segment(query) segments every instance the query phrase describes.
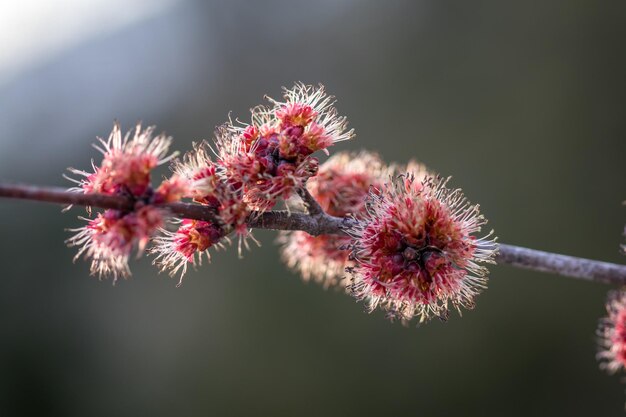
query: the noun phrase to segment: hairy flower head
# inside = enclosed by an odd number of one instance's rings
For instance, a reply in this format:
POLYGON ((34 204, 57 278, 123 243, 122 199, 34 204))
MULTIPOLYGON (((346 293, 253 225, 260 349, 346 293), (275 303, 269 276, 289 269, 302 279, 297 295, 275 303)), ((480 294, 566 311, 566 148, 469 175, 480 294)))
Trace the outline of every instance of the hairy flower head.
POLYGON ((95 165, 92 160, 93 173, 72 168, 68 169, 72 173, 84 177, 79 180, 70 179, 79 185, 71 190, 87 193, 99 193, 113 195, 129 195, 135 197, 143 197, 150 187, 150 175, 153 168, 166 162, 175 157, 176 153, 168 155, 171 138, 163 134, 153 137, 154 125, 143 130, 139 123, 135 129, 122 136, 120 125, 116 122, 108 140, 98 138, 99 144, 93 146, 103 154, 103 159, 100 165, 95 165))
POLYGON ((204 142, 198 145, 194 145, 193 151, 187 153, 182 161, 175 161, 174 170, 177 176, 184 179, 187 185, 185 197, 193 198, 196 202, 215 209, 224 226, 231 227, 240 235, 245 236, 249 234, 246 223, 250 210, 248 206, 244 201, 242 192, 230 181, 225 173, 225 167, 213 161, 209 154, 209 146, 204 142))
POLYGON ((223 241, 230 242, 225 236, 233 230, 239 237, 239 254, 242 243, 247 247, 247 238, 254 239, 247 225, 248 216, 252 213, 243 198, 241 190, 234 186, 225 174, 225 167, 211 159, 209 146, 204 142, 193 146, 193 151, 187 153, 182 160, 174 163, 174 176, 181 179, 185 185, 183 197, 192 198, 195 202, 214 210, 216 217, 215 222, 211 222, 188 219, 173 219, 178 226, 176 231, 161 229, 159 236, 154 239, 154 245, 149 252, 157 255, 154 261, 162 270, 169 270, 171 277, 180 272, 181 281, 187 270, 188 264, 200 264, 203 257, 210 261, 208 249, 215 246, 220 247, 223 241))
POLYGON ((156 190, 152 201, 159 204, 164 203, 170 203, 179 201, 190 193, 190 184, 188 180, 174 173, 170 178, 164 180, 156 190))
POLYGON ((197 264, 201 265, 203 256, 210 262, 209 248, 215 246, 221 247, 221 243, 224 238, 224 231, 220 226, 210 222, 188 219, 183 219, 178 221, 179 225, 176 231, 172 232, 161 228, 161 234, 154 239, 154 245, 150 250, 151 253, 157 254, 153 262, 161 267, 161 270, 169 270, 170 276, 174 276, 180 271, 180 277, 179 286, 187 270, 188 264, 196 265, 197 264))
POLYGON ((140 254, 144 249, 151 237, 162 224, 163 216, 160 210, 152 206, 144 206, 132 212, 126 213, 116 210, 107 210, 102 213, 98 213, 94 219, 82 218, 88 223, 80 228, 70 230, 77 233, 67 241, 69 246, 77 246, 81 247, 74 259, 78 259, 82 254, 91 259, 91 273, 100 277, 112 275, 115 281, 119 277, 128 277, 130 273, 128 262, 133 248, 137 247, 140 254))
POLYGON ((230 122, 218 129, 216 139, 220 160, 230 181, 242 190, 245 202, 253 209, 263 211, 271 209, 279 198, 287 199, 311 177, 317 174, 318 166, 318 159, 310 155, 319 150, 325 150, 336 142, 349 139, 354 135, 352 130, 346 131, 346 118, 339 116, 333 106, 334 98, 325 94, 323 86, 315 87, 297 83, 292 89, 284 89, 284 101, 269 99, 273 106, 258 106, 252 109, 251 124, 239 126, 230 122))
POLYGON ((600 321, 598 330, 599 344, 599 351, 597 356, 600 361, 600 367, 610 373, 614 373, 625 368, 626 368, 626 292, 622 291, 614 291, 609 294, 606 307, 608 315, 600 321))
MULTIPOLYGON (((101 276, 112 275, 115 281, 119 276, 126 277, 130 275, 128 260, 133 248, 137 247, 141 253, 151 237, 163 223, 164 212, 152 205, 179 201, 187 191, 187 182, 176 175, 165 181, 155 190, 151 183, 151 171, 156 167, 172 159, 177 153, 168 154, 171 138, 163 134, 153 137, 154 127, 142 128, 140 123, 123 137, 119 123, 115 123, 108 140, 99 139, 99 144, 93 146, 103 154, 102 162, 98 166, 92 161, 93 173, 70 168, 70 172, 84 178, 79 180, 68 178, 79 185, 69 190, 85 193, 97 193, 128 198, 130 210, 107 210, 92 219, 81 218, 88 223, 83 227, 71 230, 77 233, 67 241, 69 246, 80 246, 76 259, 82 255, 91 259, 91 273, 101 276)), ((89 207, 87 212, 92 215, 89 207)))
POLYGON ((416 181, 413 175, 408 174, 399 176, 377 193, 370 193, 367 203, 367 214, 348 232, 353 238, 353 253, 356 264, 352 271, 351 291, 355 297, 366 302, 370 311, 379 306, 388 311, 391 317, 407 321, 416 316, 423 322, 435 316, 446 319, 450 305, 460 311, 460 307, 473 308, 474 298, 486 285, 488 270, 479 263, 492 263, 497 248, 494 240, 490 239, 490 234, 481 238, 474 236, 487 221, 479 213, 478 206, 469 204, 460 190, 447 189, 447 181, 437 177, 427 177, 422 181, 416 181))
POLYGON ((347 130, 347 122, 345 117, 339 116, 334 106, 335 98, 326 94, 322 84, 317 87, 300 83, 296 83, 294 87, 290 89, 284 88, 284 102, 268 98, 274 107, 268 109, 256 108, 261 114, 272 115, 276 118, 276 130, 280 132, 282 141, 298 148, 298 152, 302 154, 309 154, 319 150, 324 150, 335 143, 352 138, 354 134, 352 130, 347 130))

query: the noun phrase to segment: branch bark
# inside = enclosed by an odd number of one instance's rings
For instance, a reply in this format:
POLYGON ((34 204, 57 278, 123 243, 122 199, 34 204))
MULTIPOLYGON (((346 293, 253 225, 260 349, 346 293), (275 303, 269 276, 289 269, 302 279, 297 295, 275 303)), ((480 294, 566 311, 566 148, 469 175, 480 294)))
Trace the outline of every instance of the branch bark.
POLYGON ((605 283, 626 285, 626 265, 622 265, 553 253, 505 244, 499 244, 499 252, 496 258, 497 263, 506 264, 521 268, 544 272, 553 273, 564 276, 605 283))
MULTIPOLYGON (((532 270, 553 273, 568 277, 604 283, 626 285, 626 265, 622 265, 552 253, 500 243, 495 262, 532 270)), ((254 213, 249 217, 248 225, 253 228, 280 230, 297 230, 304 231, 314 236, 325 234, 341 234, 354 223, 355 219, 334 217, 324 213, 310 194, 306 192, 300 194, 308 208, 310 214, 281 211, 272 211, 264 213, 254 213)), ((41 187, 28 185, 0 184, 0 197, 64 204, 89 206, 107 209, 133 210, 134 202, 125 197, 96 194, 85 194, 70 192, 60 187, 41 187)), ((184 203, 170 203, 158 205, 175 216, 206 221, 219 221, 215 210, 198 204, 184 203)))
POLYGON ((298 189, 297 193, 303 201, 309 215, 314 216, 318 216, 324 214, 324 211, 317 200, 312 196, 305 186, 298 189))

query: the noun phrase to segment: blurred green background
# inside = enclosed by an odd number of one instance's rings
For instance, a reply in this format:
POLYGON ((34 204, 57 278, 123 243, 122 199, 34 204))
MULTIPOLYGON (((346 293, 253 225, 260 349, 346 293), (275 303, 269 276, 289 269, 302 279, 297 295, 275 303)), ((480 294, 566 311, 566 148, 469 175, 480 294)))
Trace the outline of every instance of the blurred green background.
MULTIPOLYGON (((622 263, 618 250, 625 219, 626 95, 625 2, 497 2, 391 1, 245 2, 78 0, 0 2, 0 180, 67 186, 61 175, 68 166, 86 169, 97 154, 90 146, 96 135, 107 136, 116 117, 126 130, 140 119, 174 136, 177 149, 188 150, 192 142, 208 138, 229 113, 246 120, 249 108, 297 81, 325 84, 358 134, 354 141, 337 145, 332 151, 366 149, 377 151, 389 162, 417 158, 453 180, 483 211, 502 242, 622 263)), ((413 415, 550 416, 622 415, 626 398, 620 376, 609 377, 597 369, 595 331, 609 286, 499 266, 492 268, 490 288, 477 299, 477 309, 417 328, 391 324, 379 313, 369 315, 350 297, 302 281, 280 264, 272 232, 257 233, 264 245, 238 260, 235 249, 215 254, 213 263, 189 274, 181 288, 164 274, 158 274, 146 256, 132 264, 133 278, 115 285, 89 276, 86 262, 71 263, 75 250, 64 247, 65 228, 79 226, 80 208, 63 215, 54 205, 1 200, 0 209, 0 416, 133 416, 252 415, 287 416, 413 415)))

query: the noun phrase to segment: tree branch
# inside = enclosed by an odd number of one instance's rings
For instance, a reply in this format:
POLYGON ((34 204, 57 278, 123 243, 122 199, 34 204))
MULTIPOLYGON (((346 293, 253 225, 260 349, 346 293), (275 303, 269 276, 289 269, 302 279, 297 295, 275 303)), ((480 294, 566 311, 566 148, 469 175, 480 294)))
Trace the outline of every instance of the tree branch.
POLYGON ((133 210, 133 204, 130 199, 120 196, 114 196, 98 194, 87 194, 70 192, 66 189, 59 187, 46 187, 16 184, 0 184, 0 197, 12 198, 63 204, 68 205, 77 205, 98 207, 106 209, 129 210, 133 210))
MULTIPOLYGON (((495 259, 498 263, 531 270, 555 273, 563 276, 604 283, 626 285, 626 265, 621 265, 552 253, 500 243, 498 253, 495 259)), ((302 197, 309 208, 309 214, 301 213, 290 213, 286 211, 272 211, 264 213, 254 213, 249 217, 248 225, 253 228, 280 230, 302 230, 314 236, 324 234, 341 234, 354 223, 355 219, 334 217, 317 210, 320 204, 311 205, 309 199, 315 200, 307 191, 302 197)), ((72 192, 56 187, 42 187, 26 185, 0 184, 0 197, 12 198, 54 203, 79 205, 130 211, 134 208, 134 202, 126 197, 95 194, 84 194, 72 192)), ((185 203, 170 203, 157 205, 167 210, 174 216, 214 222, 219 220, 214 209, 197 204, 185 203)))
POLYGON ((622 265, 553 253, 505 244, 499 244, 499 252, 496 258, 497 262, 525 269, 553 273, 564 276, 605 283, 626 285, 626 265, 622 265))

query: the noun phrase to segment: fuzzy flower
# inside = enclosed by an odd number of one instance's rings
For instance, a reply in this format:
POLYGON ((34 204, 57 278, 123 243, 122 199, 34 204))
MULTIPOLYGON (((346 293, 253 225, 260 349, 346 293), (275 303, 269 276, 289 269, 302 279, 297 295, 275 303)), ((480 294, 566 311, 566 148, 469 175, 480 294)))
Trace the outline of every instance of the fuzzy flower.
POLYGON ((335 98, 326 94, 322 85, 316 87, 298 83, 291 89, 284 89, 284 102, 268 98, 274 106, 266 111, 273 113, 277 120, 277 130, 281 132, 281 136, 289 143, 294 142, 299 149, 300 153, 306 154, 325 149, 337 142, 351 139, 354 135, 353 130, 347 130, 347 122, 345 117, 339 116, 334 106, 335 98))
POLYGON ((155 194, 152 199, 153 203, 159 204, 179 201, 190 193, 190 184, 188 180, 175 174, 163 181, 157 189, 156 188, 155 194))
POLYGON ((162 229, 162 234, 158 236, 154 239, 154 246, 150 251, 157 254, 154 263, 160 265, 163 270, 168 269, 171 277, 181 271, 179 286, 187 270, 188 264, 196 265, 197 264, 201 265, 203 256, 210 262, 210 256, 208 249, 214 246, 221 247, 221 242, 224 237, 224 233, 221 227, 210 222, 187 219, 179 220, 180 225, 176 231, 172 232, 162 229))
POLYGON ((103 161, 98 167, 92 162, 93 173, 72 168, 68 169, 72 173, 84 177, 79 180, 66 177, 79 185, 70 190, 87 193, 99 193, 113 195, 118 194, 142 197, 149 190, 151 170, 175 157, 176 153, 168 155, 171 138, 161 134, 153 138, 154 126, 143 129, 139 123, 135 129, 122 136, 120 125, 116 122, 108 140, 98 139, 101 144, 93 146, 103 154, 103 161))
POLYGON ((187 270, 188 264, 200 264, 204 256, 210 262, 209 247, 221 247, 221 240, 229 240, 225 237, 232 229, 239 237, 239 251, 241 255, 241 244, 248 246, 247 239, 254 239, 247 226, 247 220, 251 210, 243 200, 242 193, 231 184, 224 173, 224 167, 211 160, 208 146, 205 142, 194 146, 194 150, 186 154, 182 161, 176 161, 174 165, 175 176, 185 185, 183 196, 189 198, 200 204, 214 209, 217 216, 216 223, 187 219, 174 220, 180 224, 175 232, 161 229, 161 235, 154 239, 155 244, 149 251, 157 256, 154 261, 162 270, 169 270, 171 277, 180 272, 181 281, 187 270))
POLYGON ((474 298, 486 286, 488 270, 479 263, 492 263, 497 247, 490 234, 481 238, 474 236, 487 221, 479 213, 478 206, 469 204, 460 190, 447 189, 447 180, 429 177, 418 183, 412 175, 408 174, 397 178, 378 193, 370 193, 367 203, 367 215, 348 232, 354 238, 353 251, 356 265, 352 270, 351 292, 357 299, 365 301, 370 312, 379 306, 388 311, 390 316, 405 322, 418 315, 421 323, 435 316, 443 319, 447 318, 449 305, 460 311, 460 307, 473 308, 474 298))
POLYGON ((127 211, 109 210, 99 213, 92 219, 81 218, 88 223, 83 227, 71 230, 77 233, 67 241, 70 246, 80 246, 76 259, 82 255, 91 259, 91 273, 101 276, 112 275, 116 281, 119 276, 126 277, 130 275, 128 260, 134 247, 143 251, 150 238, 163 225, 163 213, 151 204, 177 201, 185 194, 187 185, 181 178, 173 177, 163 182, 156 192, 151 186, 151 171, 156 167, 170 160, 177 154, 168 154, 171 138, 161 134, 153 138, 154 126, 143 130, 140 124, 132 131, 123 136, 119 124, 116 122, 108 140, 98 139, 101 144, 94 146, 104 155, 101 164, 97 165, 92 161, 93 173, 70 168, 70 172, 83 177, 79 180, 68 178, 79 185, 70 191, 86 193, 98 193, 125 197, 129 199, 133 208, 127 211))
POLYGON ((115 281, 119 277, 128 277, 130 273, 128 261, 134 247, 138 247, 139 253, 143 251, 150 238, 162 224, 163 216, 159 209, 151 206, 145 206, 129 213, 123 213, 117 210, 107 210, 102 213, 98 213, 94 219, 82 218, 88 223, 83 227, 69 230, 77 233, 67 241, 69 246, 79 246, 80 248, 74 260, 84 254, 86 258, 91 258, 91 274, 96 274, 101 278, 106 275, 112 275, 115 281))
POLYGON ((606 307, 608 315, 600 321, 597 333, 599 338, 599 351, 597 357, 600 362, 600 367, 608 372, 612 374, 622 369, 626 368, 626 292, 622 291, 614 291, 609 293, 606 307))
MULTIPOLYGON (((391 169, 385 165, 378 155, 366 152, 358 153, 338 153, 321 165, 317 176, 310 179, 307 184, 307 189, 327 214, 340 217, 364 214, 366 198, 371 187, 380 188, 391 173, 391 169)), ((344 275, 346 266, 350 265, 348 248, 351 241, 351 237, 338 235, 323 235, 315 237, 301 231, 282 232, 279 237, 279 241, 282 245, 282 258, 289 267, 300 273, 305 281, 313 279, 327 287, 337 284, 344 275)))
POLYGON ((176 161, 174 168, 177 177, 184 179, 187 185, 185 197, 193 198, 197 202, 215 209, 223 224, 227 227, 232 227, 236 233, 244 237, 250 235, 246 224, 247 218, 250 213, 250 209, 244 201, 242 193, 228 180, 224 167, 214 162, 209 155, 209 146, 204 142, 198 145, 194 145, 194 150, 186 154, 183 161, 176 161))
POLYGON ((346 119, 337 115, 333 96, 327 96, 322 86, 315 87, 297 83, 292 89, 284 89, 284 101, 269 99, 273 106, 269 107, 259 106, 252 109, 251 125, 236 126, 230 122, 218 129, 216 141, 220 160, 231 183, 237 186, 243 194, 244 200, 252 209, 263 211, 272 208, 279 198, 287 199, 311 177, 317 174, 318 166, 318 159, 311 156, 315 151, 324 150, 338 141, 350 139, 353 135, 353 130, 346 130, 347 126, 346 119))

